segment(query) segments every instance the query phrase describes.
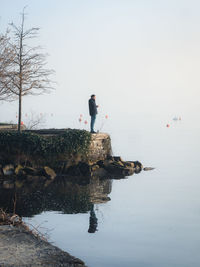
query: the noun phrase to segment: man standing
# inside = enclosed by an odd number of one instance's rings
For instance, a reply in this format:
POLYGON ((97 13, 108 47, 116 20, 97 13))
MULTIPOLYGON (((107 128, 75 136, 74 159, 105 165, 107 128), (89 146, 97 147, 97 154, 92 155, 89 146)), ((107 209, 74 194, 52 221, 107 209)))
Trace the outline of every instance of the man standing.
POLYGON ((89 132, 93 133, 97 133, 94 130, 94 126, 96 118, 98 105, 96 105, 95 98, 96 100, 96 96, 93 94, 89 100, 89 113, 91 117, 91 123, 90 125, 91 131, 89 132))

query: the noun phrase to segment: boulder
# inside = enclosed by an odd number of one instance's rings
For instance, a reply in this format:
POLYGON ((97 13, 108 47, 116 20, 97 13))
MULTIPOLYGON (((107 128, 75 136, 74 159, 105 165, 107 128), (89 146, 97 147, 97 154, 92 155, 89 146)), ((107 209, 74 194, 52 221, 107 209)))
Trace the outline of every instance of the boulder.
POLYGON ((109 165, 116 166, 116 167, 120 167, 124 168, 125 167, 123 163, 120 161, 112 161, 114 162, 110 162, 109 165))
POLYGON ((131 167, 125 167, 123 172, 124 176, 129 176, 134 174, 135 169, 131 167))
POLYGON ((142 170, 143 166, 139 161, 133 161, 133 162, 135 166, 136 167, 140 167, 142 170))
POLYGON ((51 180, 54 180, 56 176, 56 174, 54 170, 47 166, 44 167, 45 176, 51 180))
MULTIPOLYGON (((110 157, 112 156, 106 158, 108 159, 103 161, 102 160, 97 162, 97 166, 98 165, 100 170, 104 168, 107 173, 107 176, 111 175, 111 177, 116 179, 119 178, 123 178, 126 176, 134 175, 133 174, 134 172, 139 173, 142 169, 143 168, 142 164, 138 161, 122 161, 121 157, 110 157)), ((99 174, 98 173, 95 172, 95 175, 99 174)), ((106 172, 105 175, 106 177, 106 172)))
POLYGON ((14 165, 10 164, 6 165, 3 167, 3 173, 5 176, 14 174, 14 165))
POLYGON ((20 217, 16 214, 14 214, 10 219, 10 221, 13 225, 20 224, 22 221, 21 217, 20 217))
POLYGON ((25 175, 26 174, 24 170, 23 172, 23 166, 21 165, 17 165, 17 167, 15 169, 15 174, 18 175, 25 175))
POLYGON ((133 164, 134 162, 135 169, 135 173, 140 173, 142 171, 143 167, 143 165, 138 161, 134 161, 133 164))
POLYGON ((96 163, 100 168, 105 168, 111 164, 115 162, 115 161, 112 160, 112 159, 109 159, 105 160, 101 160, 96 163))
POLYGON ((130 167, 134 168, 135 167, 134 162, 128 161, 123 161, 123 163, 126 167, 130 167))

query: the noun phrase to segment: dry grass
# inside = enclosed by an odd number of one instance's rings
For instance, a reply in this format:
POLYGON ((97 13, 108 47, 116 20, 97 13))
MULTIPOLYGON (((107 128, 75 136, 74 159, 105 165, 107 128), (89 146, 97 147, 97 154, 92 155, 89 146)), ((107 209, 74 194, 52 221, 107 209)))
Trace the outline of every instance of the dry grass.
POLYGON ((42 234, 36 227, 32 226, 33 229, 30 229, 30 228, 27 224, 23 222, 21 217, 16 214, 12 214, 7 213, 2 209, 0 207, 0 226, 3 225, 10 225, 23 228, 26 231, 38 238, 42 239, 43 241, 47 241, 47 239, 46 235, 42 234))

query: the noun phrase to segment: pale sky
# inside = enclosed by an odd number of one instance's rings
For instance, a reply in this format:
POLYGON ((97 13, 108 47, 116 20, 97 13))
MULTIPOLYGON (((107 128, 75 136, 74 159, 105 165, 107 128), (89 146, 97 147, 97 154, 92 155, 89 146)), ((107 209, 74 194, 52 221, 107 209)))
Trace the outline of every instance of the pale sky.
MULTIPOLYGON (((55 92, 49 95, 27 97, 23 98, 23 115, 29 114, 31 110, 37 113, 45 113, 47 117, 46 127, 79 127, 78 121, 79 115, 83 114, 85 119, 89 120, 88 111, 88 100, 91 94, 96 94, 99 107, 99 118, 108 114, 110 119, 115 119, 119 117, 125 119, 140 114, 144 116, 164 118, 179 115, 186 118, 199 116, 199 91, 200 85, 199 76, 200 48, 200 2, 193 0, 83 0, 4 0, 0 0, 0 29, 4 30, 9 22, 20 23, 20 13, 25 5, 28 15, 26 21, 27 28, 32 27, 41 27, 38 43, 44 47, 49 56, 48 65, 56 71, 55 79, 57 83, 55 92)), ((16 121, 17 103, 0 104, 0 121, 16 121)))

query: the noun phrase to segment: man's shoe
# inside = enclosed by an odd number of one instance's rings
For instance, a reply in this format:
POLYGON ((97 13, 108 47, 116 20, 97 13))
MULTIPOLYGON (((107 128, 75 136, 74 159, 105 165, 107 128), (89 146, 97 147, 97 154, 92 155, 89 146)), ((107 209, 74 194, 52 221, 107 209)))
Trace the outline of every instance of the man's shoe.
POLYGON ((89 132, 95 134, 97 133, 94 131, 89 132))

